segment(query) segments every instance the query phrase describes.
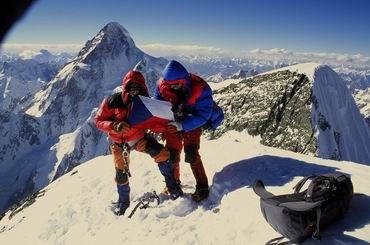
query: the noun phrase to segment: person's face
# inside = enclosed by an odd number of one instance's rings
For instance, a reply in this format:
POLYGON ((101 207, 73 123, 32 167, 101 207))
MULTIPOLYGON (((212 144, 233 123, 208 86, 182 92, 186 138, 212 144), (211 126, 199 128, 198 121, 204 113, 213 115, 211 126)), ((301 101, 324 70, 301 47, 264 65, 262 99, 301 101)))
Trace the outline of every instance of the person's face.
POLYGON ((134 97, 132 96, 139 95, 140 93, 140 85, 133 83, 134 84, 130 84, 128 87, 128 91, 130 95, 130 96, 134 97))

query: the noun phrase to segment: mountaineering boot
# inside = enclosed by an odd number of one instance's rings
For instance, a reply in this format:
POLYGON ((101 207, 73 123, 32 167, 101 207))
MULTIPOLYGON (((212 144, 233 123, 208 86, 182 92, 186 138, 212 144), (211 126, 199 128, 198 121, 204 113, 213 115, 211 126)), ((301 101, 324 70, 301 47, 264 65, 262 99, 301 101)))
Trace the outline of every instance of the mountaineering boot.
MULTIPOLYGON (((168 195, 170 195, 169 190, 168 192, 168 188, 169 187, 165 186, 162 191, 161 193, 168 195)), ((176 179, 177 180, 175 180, 177 185, 180 186, 181 189, 181 181, 176 179)))
POLYGON ((196 189, 194 193, 192 195, 191 193, 192 200, 196 202, 200 202, 205 199, 209 196, 209 189, 208 184, 198 184, 200 185, 196 185, 196 189))
POLYGON ((173 164, 171 160, 167 160, 158 164, 159 169, 162 175, 164 176, 167 189, 172 200, 173 199, 174 200, 183 195, 183 192, 181 188, 179 183, 176 180, 174 176, 173 168, 173 164))
POLYGON ((130 205, 130 188, 129 184, 125 184, 127 185, 117 185, 117 189, 119 197, 117 202, 115 205, 114 212, 117 216, 124 215, 124 214, 126 210, 130 205))
POLYGON ((208 197, 209 193, 208 179, 204 169, 204 167, 200 157, 197 157, 194 162, 191 162, 190 165, 197 184, 196 183, 196 188, 195 193, 191 194, 192 200, 196 202, 200 202, 208 197))

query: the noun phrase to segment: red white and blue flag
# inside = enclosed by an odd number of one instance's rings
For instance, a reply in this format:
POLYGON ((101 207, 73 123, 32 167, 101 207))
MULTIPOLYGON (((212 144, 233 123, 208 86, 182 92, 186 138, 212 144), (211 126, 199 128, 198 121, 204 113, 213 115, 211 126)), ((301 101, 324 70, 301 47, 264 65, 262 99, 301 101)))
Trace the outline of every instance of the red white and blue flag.
POLYGON ((170 102, 166 101, 158 100, 151 98, 139 95, 133 97, 131 112, 128 121, 132 127, 144 129, 148 129, 155 132, 162 132, 166 129, 168 121, 174 121, 174 115, 172 111, 172 106, 170 102))

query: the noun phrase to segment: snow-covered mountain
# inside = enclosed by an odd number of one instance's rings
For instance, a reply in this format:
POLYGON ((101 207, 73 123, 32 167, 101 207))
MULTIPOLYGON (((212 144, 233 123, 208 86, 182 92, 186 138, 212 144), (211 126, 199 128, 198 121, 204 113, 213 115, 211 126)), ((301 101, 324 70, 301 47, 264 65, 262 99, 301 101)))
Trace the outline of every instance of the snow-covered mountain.
POLYGON ((31 97, 51 80, 52 80, 59 70, 69 59, 67 55, 59 56, 53 56, 45 50, 41 53, 48 56, 48 58, 36 57, 24 59, 17 56, 9 56, 0 63, 0 113, 4 114, 15 110, 18 111, 26 106, 33 101, 30 101, 31 97))
POLYGON ((215 83, 219 83, 229 79, 244 79, 253 76, 257 75, 258 73, 255 69, 245 70, 241 69, 236 72, 228 77, 224 77, 227 75, 225 75, 221 72, 218 73, 210 76, 206 78, 207 83, 208 82, 215 83))
MULTIPOLYGON (((304 176, 340 171, 351 175, 355 193, 347 213, 343 219, 321 232, 322 238, 321 244, 329 245, 346 244, 370 244, 370 214, 368 210, 370 203, 370 171, 369 166, 347 162, 341 162, 326 160, 260 145, 257 138, 253 138, 245 134, 231 131, 216 140, 202 140, 201 154, 211 185, 210 197, 198 206, 186 196, 148 209, 138 209, 130 220, 128 216, 136 204, 135 200, 147 191, 162 190, 164 183, 156 165, 149 157, 144 154, 133 152, 131 170, 133 175, 130 179, 132 203, 125 216, 118 217, 113 215, 109 206, 111 200, 116 200, 117 196, 113 179, 114 175, 111 155, 98 157, 75 168, 73 172, 63 176, 36 194, 20 207, 7 213, 0 221, 0 244, 58 244, 63 245, 86 244, 107 244, 111 245, 128 244, 228 244, 232 245, 251 244, 262 244, 271 239, 279 236, 264 219, 259 206, 259 198, 251 188, 256 179, 262 179, 268 190, 275 194, 292 193, 293 186, 304 176)), ((194 179, 188 164, 181 164, 182 181, 186 194, 194 191, 194 179)), ((315 240, 309 239, 303 244, 318 244, 315 240)))
POLYGON ((355 99, 358 106, 362 115, 364 116, 369 126, 370 126, 370 86, 369 88, 362 90, 357 90, 355 93, 355 99))
POLYGON ((370 87, 370 67, 360 68, 362 67, 355 67, 357 68, 351 67, 352 68, 346 67, 335 67, 334 70, 346 81, 347 85, 351 91, 352 92, 356 90, 364 90, 370 87))
POLYGON ((357 105, 361 112, 364 116, 370 126, 370 110, 368 105, 370 96, 369 92, 370 84, 370 67, 337 67, 333 69, 345 80, 347 85, 355 99, 357 105))
POLYGON ((199 75, 205 79, 210 82, 221 82, 222 80, 234 78, 235 79, 238 75, 241 79, 243 75, 239 73, 247 73, 246 75, 247 77, 251 76, 274 69, 285 67, 292 64, 297 64, 297 62, 287 63, 276 61, 262 60, 242 58, 213 57, 200 56, 177 56, 173 57, 166 57, 169 59, 175 59, 179 61, 191 72, 199 75))
POLYGON ((230 76, 230 79, 241 79, 246 78, 257 75, 259 73, 253 69, 250 70, 240 70, 234 74, 230 76))
POLYGON ((308 63, 274 70, 227 86, 214 92, 215 99, 225 112, 225 120, 219 129, 211 133, 210 137, 216 137, 230 130, 242 131, 246 128, 251 135, 260 135, 262 144, 302 153, 313 154, 323 158, 352 161, 365 164, 370 164, 370 132, 368 127, 344 81, 330 67, 313 63, 308 63))
POLYGON ((227 77, 223 77, 225 76, 221 73, 223 72, 218 72, 220 73, 217 73, 213 75, 207 77, 206 80, 207 82, 214 83, 219 83, 227 79, 225 78, 227 77))
POLYGON ((13 55, 6 52, 0 51, 0 63, 2 63, 8 61, 13 60, 20 57, 17 56, 19 55, 13 55))
POLYGON ((2 137, 0 141, 0 185, 8 188, 1 189, 0 204, 0 212, 13 203, 20 200, 27 195, 42 188, 77 165, 105 152, 107 148, 106 136, 95 127, 94 116, 101 101, 115 89, 120 86, 123 76, 131 69, 135 67, 143 72, 152 91, 156 82, 168 60, 161 58, 154 58, 144 53, 136 47, 134 42, 128 32, 119 23, 109 23, 92 39, 87 42, 76 58, 62 68, 54 78, 35 94, 28 106, 19 111, 1 115, 0 133, 2 137))

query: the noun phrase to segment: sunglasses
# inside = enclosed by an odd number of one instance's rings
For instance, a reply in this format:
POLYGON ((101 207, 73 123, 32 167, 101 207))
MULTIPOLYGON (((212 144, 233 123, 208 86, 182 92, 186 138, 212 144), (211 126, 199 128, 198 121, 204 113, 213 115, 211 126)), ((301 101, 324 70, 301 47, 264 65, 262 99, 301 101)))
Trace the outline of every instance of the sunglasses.
POLYGON ((142 89, 139 87, 130 87, 129 86, 128 91, 139 91, 142 89))
POLYGON ((177 90, 181 88, 182 86, 182 84, 170 84, 171 89, 177 90))

